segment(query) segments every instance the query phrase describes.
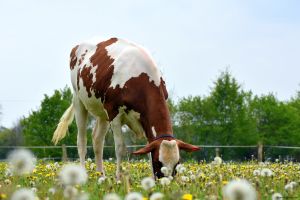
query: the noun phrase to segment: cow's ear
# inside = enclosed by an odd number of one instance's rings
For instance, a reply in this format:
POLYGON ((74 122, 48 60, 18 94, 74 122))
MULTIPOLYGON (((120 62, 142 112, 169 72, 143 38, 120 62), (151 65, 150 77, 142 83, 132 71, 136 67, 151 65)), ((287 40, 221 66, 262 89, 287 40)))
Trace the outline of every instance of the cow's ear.
POLYGON ((177 140, 177 144, 180 150, 183 150, 189 152, 197 151, 201 149, 201 148, 194 145, 189 144, 177 139, 176 142, 177 140))
POLYGON ((155 148, 155 144, 152 142, 148 144, 144 147, 132 153, 132 154, 137 155, 150 153, 155 148))

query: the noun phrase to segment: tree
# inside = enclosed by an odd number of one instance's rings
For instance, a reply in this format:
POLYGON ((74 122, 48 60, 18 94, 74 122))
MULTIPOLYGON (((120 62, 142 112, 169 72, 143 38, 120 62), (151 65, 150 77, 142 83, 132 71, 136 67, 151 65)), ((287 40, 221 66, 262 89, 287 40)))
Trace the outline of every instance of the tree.
MULTIPOLYGON (((21 120, 21 124, 23 129, 24 139, 25 145, 36 146, 45 146, 54 145, 51 141, 53 133, 55 130, 60 118, 66 109, 70 106, 72 98, 72 93, 70 88, 66 87, 62 90, 55 90, 52 96, 45 95, 43 100, 42 100, 40 108, 36 111, 32 111, 28 117, 21 120)), ((69 135, 62 140, 60 144, 75 145, 76 143, 76 138, 77 134, 75 120, 69 127, 69 135)), ((47 150, 45 149, 44 151, 40 150, 35 150, 36 154, 41 157, 51 156, 60 157, 61 155, 61 150, 54 149, 47 150)), ((73 155, 77 157, 77 152, 74 150, 73 155)))

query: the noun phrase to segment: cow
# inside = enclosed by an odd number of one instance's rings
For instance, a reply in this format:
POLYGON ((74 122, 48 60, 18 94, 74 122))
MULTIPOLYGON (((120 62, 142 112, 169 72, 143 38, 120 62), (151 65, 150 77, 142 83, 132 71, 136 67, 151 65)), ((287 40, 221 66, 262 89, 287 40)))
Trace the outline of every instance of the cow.
POLYGON ((89 113, 96 118, 96 123, 92 134, 93 148, 95 155, 95 161, 98 171, 104 174, 103 157, 103 151, 105 136, 110 126, 114 136, 117 163, 116 176, 120 178, 121 161, 125 146, 121 130, 122 125, 127 125, 135 134, 145 136, 149 142, 144 147, 134 152, 135 155, 150 153, 153 174, 156 178, 160 178, 164 176, 160 169, 164 166, 169 168, 171 174, 175 175, 175 168, 180 159, 179 150, 184 150, 190 152, 199 150, 199 147, 184 142, 174 137, 167 102, 168 95, 162 75, 156 64, 148 52, 141 46, 129 41, 118 38, 112 38, 104 40, 93 40, 84 42, 74 47, 71 52, 70 57, 70 63, 71 79, 73 90, 73 98, 72 103, 62 116, 55 132, 52 141, 56 144, 65 136, 69 125, 73 120, 74 114, 78 130, 77 143, 80 162, 84 166, 86 152, 86 148, 87 141, 86 136, 87 118, 89 113))

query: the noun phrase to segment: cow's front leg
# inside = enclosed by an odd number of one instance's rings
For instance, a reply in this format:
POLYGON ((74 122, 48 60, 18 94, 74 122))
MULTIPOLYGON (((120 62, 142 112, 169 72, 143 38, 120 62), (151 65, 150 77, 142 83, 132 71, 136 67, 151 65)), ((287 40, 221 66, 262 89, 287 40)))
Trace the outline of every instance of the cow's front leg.
POLYGON ((121 176, 121 164, 123 155, 125 155, 127 150, 126 148, 122 134, 121 128, 122 126, 121 119, 121 115, 118 115, 112 122, 112 128, 114 136, 115 147, 115 151, 117 160, 116 175, 117 180, 120 180, 121 176))
POLYGON ((95 162, 97 167, 97 171, 101 172, 103 177, 104 175, 105 177, 103 162, 103 151, 106 133, 107 133, 109 123, 104 119, 98 118, 97 119, 96 124, 94 129, 93 132, 93 146, 95 157, 95 162))

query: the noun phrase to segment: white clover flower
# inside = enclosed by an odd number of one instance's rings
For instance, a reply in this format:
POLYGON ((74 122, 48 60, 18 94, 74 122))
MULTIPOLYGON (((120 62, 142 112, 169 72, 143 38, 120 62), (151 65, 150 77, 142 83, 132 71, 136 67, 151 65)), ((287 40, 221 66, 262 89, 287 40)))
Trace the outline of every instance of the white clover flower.
POLYGON ((49 189, 48 192, 49 193, 52 195, 54 195, 56 192, 55 187, 54 189, 53 187, 49 189))
POLYGON ((188 182, 189 180, 190 179, 186 176, 181 176, 181 181, 184 182, 188 182))
POLYGON ((143 178, 141 182, 142 187, 146 190, 149 190, 155 186, 155 180, 151 177, 145 177, 147 178, 143 178))
POLYGON ((128 193, 125 197, 125 200, 143 200, 143 197, 141 193, 135 192, 130 192, 132 193, 128 193))
POLYGON ((63 194, 65 198, 69 198, 70 199, 75 197, 78 193, 78 191, 75 187, 68 185, 64 190, 63 194))
POLYGON ((222 158, 218 156, 217 155, 214 159, 213 164, 219 165, 222 164, 222 158))
POLYGON ((265 177, 269 177, 273 175, 273 171, 272 170, 267 168, 263 168, 261 171, 261 176, 265 177))
POLYGON ((165 177, 164 177, 160 179, 160 184, 166 186, 164 185, 169 185, 171 181, 170 180, 169 178, 165 177))
POLYGON ((106 179, 105 177, 100 177, 97 182, 99 185, 103 183, 106 179))
POLYGON ((24 188, 23 188, 21 189, 20 189, 16 191, 12 194, 11 200, 34 200, 36 199, 36 195, 35 194, 32 190, 24 188))
POLYGON ((121 200, 121 198, 119 197, 120 196, 115 193, 110 193, 105 195, 103 200, 121 200))
POLYGON ((169 175, 170 171, 168 167, 163 167, 162 166, 161 171, 164 175, 165 177, 166 175, 166 177, 170 175, 170 173, 169 175))
POLYGON ((223 191, 224 197, 228 199, 229 200, 235 200, 239 199, 246 200, 255 200, 257 199, 256 194, 256 192, 252 185, 247 181, 245 180, 232 180, 234 181, 230 181, 223 189, 223 191))
POLYGON ((68 164, 64 166, 60 172, 59 177, 60 175, 60 179, 64 185, 81 185, 85 183, 86 183, 88 176, 85 169, 82 166, 73 164, 68 164))
POLYGON ((260 176, 261 175, 261 171, 256 169, 256 170, 253 171, 253 175, 256 176, 260 176))
POLYGON ((21 175, 31 173, 35 167, 36 161, 35 157, 34 156, 29 150, 21 149, 20 149, 12 151, 8 156, 8 159, 9 167, 14 174, 21 175))
POLYGON ((272 196, 272 200, 282 200, 283 198, 283 196, 279 193, 274 193, 272 196))
POLYGON ((164 194, 163 194, 159 192, 157 192, 153 193, 150 197, 149 200, 163 200, 164 194))

